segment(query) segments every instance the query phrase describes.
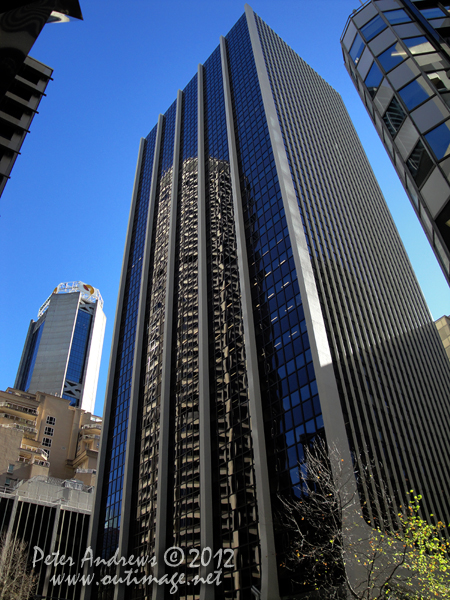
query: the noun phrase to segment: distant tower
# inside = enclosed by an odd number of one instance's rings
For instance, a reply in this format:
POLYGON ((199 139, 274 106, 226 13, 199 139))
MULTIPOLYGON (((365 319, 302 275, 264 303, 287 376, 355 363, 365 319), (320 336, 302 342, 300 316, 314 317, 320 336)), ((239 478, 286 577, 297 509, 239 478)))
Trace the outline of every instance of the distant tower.
POLYGON ((0 8, 0 197, 8 180, 15 161, 52 74, 51 68, 28 56, 30 50, 46 23, 68 21, 70 17, 83 19, 78 0, 2 0, 0 8))
POLYGON ((450 49, 449 43, 450 23, 449 6, 434 0, 396 0, 372 1, 349 18, 341 43, 346 66, 410 199, 447 280, 450 282, 450 49))
POLYGON ((106 319, 103 310, 103 300, 98 290, 81 282, 60 283, 38 311, 38 321, 31 321, 15 383, 15 388, 32 393, 39 391, 69 399, 73 405, 93 413, 98 380, 106 319))

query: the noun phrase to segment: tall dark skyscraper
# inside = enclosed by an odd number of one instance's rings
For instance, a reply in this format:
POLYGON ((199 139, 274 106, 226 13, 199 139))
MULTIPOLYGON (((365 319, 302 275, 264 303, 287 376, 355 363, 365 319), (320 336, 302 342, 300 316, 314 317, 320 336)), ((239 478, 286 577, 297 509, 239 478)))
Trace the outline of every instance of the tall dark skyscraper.
MULTIPOLYGON (((366 465, 372 477, 360 483, 361 501, 368 500, 367 520, 377 519, 376 507, 370 503, 373 482, 385 481, 395 502, 401 503, 411 487, 423 494, 425 510, 449 518, 449 362, 373 173, 339 95, 246 6, 245 12, 140 145, 113 339, 96 501, 91 542, 96 556, 155 555, 158 565, 152 572, 159 578, 164 571, 164 551, 179 546, 191 562, 190 548, 233 551, 233 568, 224 569, 222 585, 183 586, 171 597, 250 600, 253 591, 266 600, 274 600, 297 590, 283 564, 283 551, 288 541, 275 519, 279 495, 296 498, 305 449, 318 434, 337 446, 344 460, 366 465)), ((168 586, 124 585, 87 587, 86 596, 99 598, 157 599, 169 596, 168 586)), ((199 571, 183 563, 174 569, 192 576, 199 571)))
POLYGON ((373 0, 350 17, 342 37, 342 47, 346 66, 401 180, 444 273, 450 284, 450 38, 450 5, 432 0, 373 0))

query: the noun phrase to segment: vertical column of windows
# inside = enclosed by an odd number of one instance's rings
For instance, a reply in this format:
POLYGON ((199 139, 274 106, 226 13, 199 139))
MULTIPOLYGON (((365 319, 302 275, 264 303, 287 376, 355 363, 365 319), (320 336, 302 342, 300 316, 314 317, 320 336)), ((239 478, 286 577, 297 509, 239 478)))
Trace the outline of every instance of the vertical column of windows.
POLYGON ((82 380, 90 331, 92 315, 80 309, 78 312, 71 348, 70 356, 66 374, 66 378, 72 382, 76 383, 80 383, 82 380))
MULTIPOLYGON (((155 554, 155 536, 157 501, 159 430, 163 339, 165 315, 165 302, 170 212, 170 201, 172 188, 174 136, 176 109, 175 101, 165 114, 155 205, 152 241, 149 272, 145 321, 146 325, 146 337, 144 342, 143 363, 143 395, 137 429, 137 435, 140 440, 139 463, 136 469, 137 507, 133 535, 131 542, 132 553, 143 556, 155 554)), ((132 586, 132 598, 144 598, 146 593, 150 593, 151 585, 145 587, 132 586)))
MULTIPOLYGON (((175 287, 174 306, 175 340, 172 362, 172 395, 174 402, 173 454, 174 458, 173 479, 173 500, 174 508, 173 531, 173 545, 184 549, 186 557, 192 558, 188 551, 192 548, 200 548, 200 513, 199 498, 200 494, 199 435, 198 326, 198 229, 197 216, 198 212, 197 103, 197 74, 183 91, 183 113, 181 139, 181 152, 177 215, 177 255, 175 269, 175 287)), ((198 598, 199 588, 190 585, 190 580, 199 572, 185 563, 185 574, 190 597, 198 598)), ((181 590, 181 595, 188 592, 181 590)))
POLYGON ((28 353, 26 365, 24 369, 24 374, 20 384, 19 383, 18 389, 22 389, 25 391, 27 391, 30 385, 33 372, 39 348, 40 341, 43 331, 45 323, 45 319, 39 327, 32 335, 30 346, 28 353))
MULTIPOLYGON (((119 537, 120 519, 125 455, 134 348, 142 263, 145 241, 146 224, 156 135, 156 126, 147 137, 140 177, 136 207, 132 227, 129 261, 127 267, 124 298, 120 324, 117 361, 114 367, 114 381, 111 404, 111 417, 107 440, 106 462, 103 482, 100 521, 103 525, 99 529, 98 548, 104 557, 110 557, 116 552, 119 537)), ((112 586, 96 586, 94 592, 100 600, 108 598, 112 592, 112 586)))
POLYGON ((259 587, 259 543, 253 455, 249 413, 240 283, 238 269, 234 210, 233 203, 220 53, 218 47, 204 65, 206 201, 209 252, 208 277, 210 344, 210 360, 211 410, 213 425, 212 439, 217 440, 212 459, 216 487, 213 491, 221 498, 214 503, 215 548, 235 548, 234 571, 226 572, 222 589, 216 589, 216 598, 246 598, 252 585, 259 587))

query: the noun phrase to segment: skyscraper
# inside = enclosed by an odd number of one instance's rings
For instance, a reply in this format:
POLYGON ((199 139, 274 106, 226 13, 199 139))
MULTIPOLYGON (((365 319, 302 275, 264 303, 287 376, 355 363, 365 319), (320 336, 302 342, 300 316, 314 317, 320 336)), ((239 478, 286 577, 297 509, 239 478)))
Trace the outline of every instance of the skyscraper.
POLYGON ((450 140, 450 48, 449 43, 450 20, 449 5, 435 1, 415 0, 372 0, 349 18, 341 42, 346 66, 409 197, 448 282, 450 283, 450 140))
POLYGON ((63 397, 72 401, 73 405, 93 413, 97 388, 106 319, 103 310, 103 300, 98 289, 80 282, 60 283, 50 296, 39 309, 37 321, 31 320, 14 387, 34 394, 38 391, 63 397))
POLYGON ((51 68, 28 56, 29 52, 46 23, 68 21, 70 16, 82 20, 82 15, 78 0, 3 0, 0 7, 0 196, 2 194, 24 140, 52 74, 51 68))
MULTIPOLYGON (((224 569, 222 585, 181 585, 176 598, 249 599, 253 593, 269 600, 296 591, 282 560, 287 533, 273 522, 279 495, 299 498, 299 470, 306 448, 318 434, 337 445, 344 458, 369 468, 372 478, 361 483, 361 501, 368 500, 366 515, 373 522, 381 508, 370 503, 372 484, 384 480, 395 501, 400 504, 411 487, 424 493, 427 510, 450 517, 446 477, 449 469, 449 363, 390 214, 339 95, 246 6, 244 15, 224 38, 140 145, 113 338, 95 505, 91 541, 95 556, 156 556, 155 576, 164 574, 164 551, 174 546, 182 549, 178 569, 189 579, 196 573, 189 550, 210 548, 213 554, 233 551, 233 567, 224 569)), ((125 585, 87 587, 85 597, 138 599, 170 597, 167 586, 125 585)))

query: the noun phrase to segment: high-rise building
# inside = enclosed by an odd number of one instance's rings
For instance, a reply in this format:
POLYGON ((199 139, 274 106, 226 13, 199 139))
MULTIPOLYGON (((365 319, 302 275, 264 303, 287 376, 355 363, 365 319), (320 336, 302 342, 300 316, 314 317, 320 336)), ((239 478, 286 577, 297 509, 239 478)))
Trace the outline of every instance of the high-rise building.
POLYGON ((8 489, 14 487, 19 481, 38 476, 63 479, 78 479, 84 484, 92 486, 96 484, 96 470, 102 420, 78 407, 71 406, 69 400, 43 393, 32 394, 9 388, 4 392, 0 390, 0 488, 8 489))
POLYGON ((450 16, 448 3, 428 0, 370 0, 363 8, 354 12, 347 23, 341 42, 346 67, 402 182, 448 282, 450 283, 450 41, 450 16))
MULTIPOLYGON (((138 572, 162 577, 166 548, 180 547, 176 570, 188 579, 197 574, 189 550, 200 549, 211 570, 208 547, 216 557, 234 555, 220 585, 180 585, 176 598, 248 599, 254 596, 272 600, 298 592, 283 559, 287 532, 275 522, 280 496, 300 498, 299 469, 303 467, 305 449, 318 434, 337 446, 343 459, 371 476, 360 480, 359 492, 367 520, 373 522, 389 511, 372 501, 377 482, 385 482, 395 506, 402 503, 411 487, 424 495, 424 509, 449 520, 449 362, 389 212, 339 94, 318 75, 247 6, 243 15, 140 144, 112 345, 91 541, 96 557, 154 556, 158 565, 138 572)), ((134 585, 95 585, 85 589, 86 598, 168 599, 168 586, 134 585)))
POLYGON ((103 300, 98 289, 80 282, 60 283, 40 308, 37 321, 31 320, 14 387, 30 393, 43 392, 69 399, 73 405, 93 414, 98 381, 106 320, 103 310, 103 300))
POLYGON ((443 316, 435 322, 441 339, 449 359, 450 361, 450 316, 444 316, 443 316))
POLYGON ((0 197, 4 189, 31 123, 53 72, 51 68, 28 56, 29 52, 46 23, 67 21, 71 17, 82 19, 82 15, 78 0, 3 0, 0 9, 0 197))

